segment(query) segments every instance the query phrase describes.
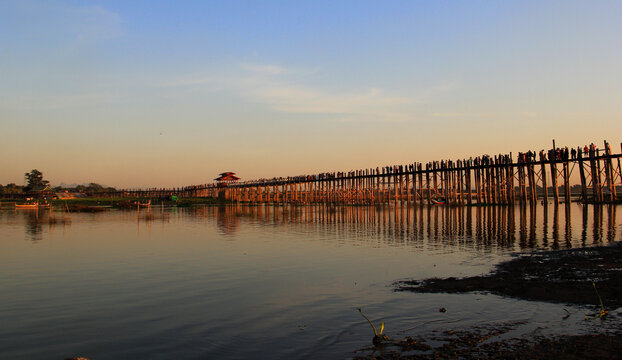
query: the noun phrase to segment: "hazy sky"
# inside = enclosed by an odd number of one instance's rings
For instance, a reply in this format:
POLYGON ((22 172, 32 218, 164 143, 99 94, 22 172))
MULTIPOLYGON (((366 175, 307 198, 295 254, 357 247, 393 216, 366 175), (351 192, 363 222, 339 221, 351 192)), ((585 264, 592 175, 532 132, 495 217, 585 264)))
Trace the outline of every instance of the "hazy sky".
POLYGON ((622 136, 622 1, 217 1, 0 1, 0 110, 1 140, 0 183, 23 183, 23 174, 37 167, 52 184, 94 182, 121 187, 179 186, 209 182, 222 171, 234 171, 244 179, 336 171, 501 153, 544 149, 555 138, 558 144, 572 146, 609 139, 617 153, 622 136))

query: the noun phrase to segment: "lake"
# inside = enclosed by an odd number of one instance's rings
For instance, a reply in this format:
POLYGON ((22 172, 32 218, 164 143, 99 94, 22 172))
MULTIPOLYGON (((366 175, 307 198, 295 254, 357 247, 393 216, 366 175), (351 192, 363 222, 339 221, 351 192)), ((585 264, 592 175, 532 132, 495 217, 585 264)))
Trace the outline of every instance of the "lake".
POLYGON ((425 336, 440 330, 509 321, 526 321, 510 334, 590 332, 594 325, 583 320, 582 308, 513 299, 479 293, 453 295, 394 292, 393 282, 400 279, 475 275, 489 272, 497 262, 510 259, 514 252, 608 244, 620 240, 621 209, 615 206, 585 206, 573 204, 568 207, 544 206, 453 207, 365 206, 237 206, 177 208, 156 206, 138 211, 107 210, 99 213, 74 213, 5 209, 0 212, 0 359, 62 359, 76 355, 93 359, 345 359, 368 352, 373 335, 370 325, 357 312, 358 307, 375 323, 385 322, 385 332, 394 338, 425 336), (565 308, 579 313, 562 323, 565 308))

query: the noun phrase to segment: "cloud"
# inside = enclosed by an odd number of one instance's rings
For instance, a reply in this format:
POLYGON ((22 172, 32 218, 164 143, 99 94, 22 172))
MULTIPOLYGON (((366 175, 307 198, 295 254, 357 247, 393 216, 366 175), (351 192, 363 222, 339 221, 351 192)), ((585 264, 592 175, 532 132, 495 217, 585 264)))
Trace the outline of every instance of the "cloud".
POLYGON ((332 83, 321 86, 307 84, 318 71, 294 69, 282 66, 246 63, 239 63, 228 68, 219 68, 219 73, 204 71, 189 75, 167 76, 140 80, 136 79, 136 83, 166 91, 166 87, 175 92, 186 90, 199 91, 221 91, 253 103, 262 104, 277 112, 292 114, 322 115, 326 118, 335 121, 398 122, 408 121, 428 115, 423 109, 424 105, 444 94, 455 91, 458 86, 456 82, 442 82, 429 87, 417 89, 414 93, 401 93, 374 86, 357 89, 348 89, 339 91, 331 89, 332 83))
POLYGON ((375 87, 344 92, 331 91, 316 87, 305 86, 297 83, 299 72, 281 67, 266 65, 242 64, 242 76, 230 81, 236 92, 252 101, 266 104, 277 112, 303 114, 326 114, 333 115, 333 119, 344 121, 405 121, 411 119, 413 115, 413 108, 421 102, 416 97, 390 93, 386 90, 375 87))

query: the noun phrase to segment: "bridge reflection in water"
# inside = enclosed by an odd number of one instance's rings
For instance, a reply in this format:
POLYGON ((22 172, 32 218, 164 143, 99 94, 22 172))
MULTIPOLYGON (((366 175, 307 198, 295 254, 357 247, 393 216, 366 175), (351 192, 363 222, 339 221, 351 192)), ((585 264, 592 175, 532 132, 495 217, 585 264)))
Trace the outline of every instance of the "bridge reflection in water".
MULTIPOLYGON (((304 206, 290 205, 234 205, 181 208, 154 207, 148 211, 128 211, 110 210, 121 213, 127 221, 144 222, 148 228, 155 222, 162 222, 166 227, 172 215, 215 221, 220 233, 226 236, 235 236, 237 231, 250 225, 263 226, 302 226, 298 231, 320 238, 329 236, 339 241, 365 243, 369 245, 379 244, 418 247, 436 247, 453 246, 471 250, 502 249, 513 251, 524 249, 559 249, 583 246, 604 245, 619 240, 619 224, 622 219, 617 219, 618 205, 593 205, 567 204, 563 206, 547 205, 523 206, 397 206, 387 205, 365 206, 346 206, 322 204, 304 206)), ((15 213, 10 215, 25 217, 25 233, 32 242, 41 242, 44 229, 64 228, 71 227, 71 222, 50 218, 47 212, 28 211, 15 213)))
POLYGON ((509 250, 534 249, 559 249, 584 246, 603 245, 616 241, 618 234, 616 214, 617 205, 584 205, 574 204, 570 206, 489 206, 467 207, 432 206, 339 206, 321 205, 299 206, 255 206, 235 205, 216 207, 199 207, 190 209, 193 216, 215 219, 221 232, 225 235, 234 235, 238 229, 251 223, 266 226, 302 226, 301 232, 323 236, 339 237, 350 242, 381 242, 390 245, 408 245, 412 247, 434 247, 455 246, 480 250, 502 248, 509 250))

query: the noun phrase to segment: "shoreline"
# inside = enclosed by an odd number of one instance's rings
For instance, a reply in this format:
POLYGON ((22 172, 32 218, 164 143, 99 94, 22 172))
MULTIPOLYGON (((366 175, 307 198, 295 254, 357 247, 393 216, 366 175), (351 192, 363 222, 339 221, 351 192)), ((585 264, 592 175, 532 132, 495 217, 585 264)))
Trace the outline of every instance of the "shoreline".
POLYGON ((394 283, 396 287, 395 291, 408 291, 426 293, 459 293, 481 291, 526 300, 583 305, 599 305, 598 297, 594 290, 592 282, 596 284, 599 293, 606 307, 615 308, 622 306, 622 242, 617 242, 607 246, 601 246, 556 250, 539 251, 530 253, 521 253, 516 258, 501 263, 488 275, 459 278, 433 278, 421 280, 405 280, 394 283))
POLYGON ((551 250, 517 254, 515 258, 498 264, 489 275, 460 278, 435 278, 419 280, 403 280, 394 283, 395 291, 408 291, 422 293, 453 293, 482 292, 531 301, 541 301, 561 304, 600 307, 599 295, 610 314, 604 318, 590 320, 604 322, 603 327, 593 333, 549 336, 536 335, 505 338, 501 336, 520 324, 493 324, 457 330, 448 330, 416 341, 421 350, 388 344, 383 349, 371 348, 361 349, 358 353, 369 353, 369 355, 356 355, 354 359, 549 359, 557 358, 570 359, 612 359, 622 352, 622 326, 619 321, 622 302, 622 241, 610 245, 560 250, 551 250), (427 345, 427 341, 439 344, 435 347, 427 345), (596 283, 598 294, 594 291, 592 282, 596 283), (610 312, 617 309, 616 315, 610 312))

